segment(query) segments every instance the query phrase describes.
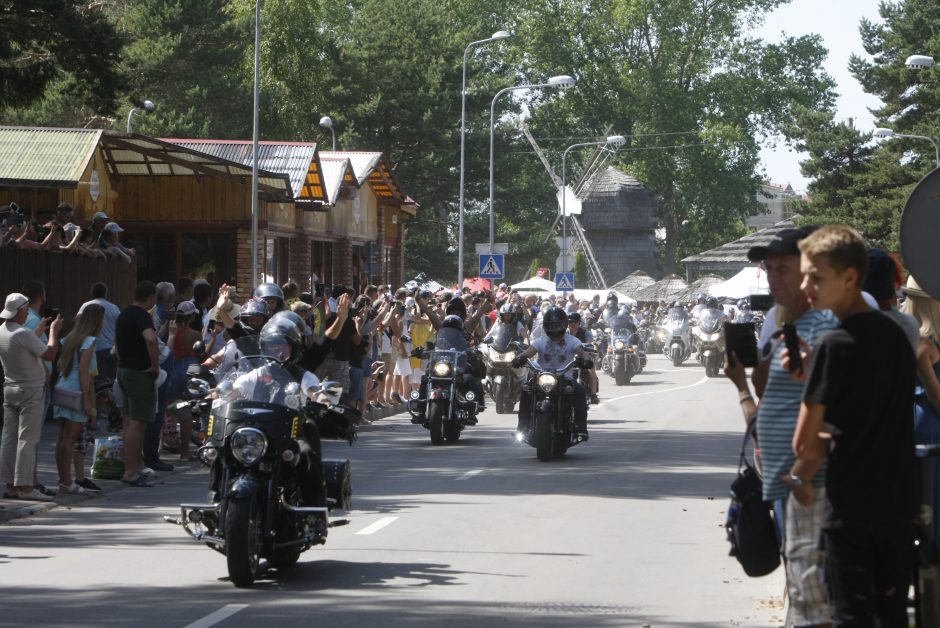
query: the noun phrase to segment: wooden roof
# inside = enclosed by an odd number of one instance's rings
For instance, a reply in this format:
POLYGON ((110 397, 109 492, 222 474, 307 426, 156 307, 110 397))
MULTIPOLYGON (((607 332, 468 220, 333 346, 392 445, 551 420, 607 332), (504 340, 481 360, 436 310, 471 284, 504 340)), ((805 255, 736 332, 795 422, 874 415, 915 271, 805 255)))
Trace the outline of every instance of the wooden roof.
POLYGON ((655 279, 650 276, 645 272, 641 270, 637 270, 632 273, 618 282, 609 287, 611 289, 632 297, 634 293, 645 287, 655 283, 655 279))
POLYGON ((676 275, 669 275, 661 280, 643 288, 635 293, 632 297, 639 302, 645 302, 674 299, 676 295, 684 291, 688 286, 685 281, 676 275))
POLYGON ((775 234, 785 229, 794 228, 794 222, 787 220, 749 234, 739 239, 701 253, 684 258, 682 262, 688 264, 735 264, 752 265, 747 256, 748 250, 755 246, 768 244, 775 234))

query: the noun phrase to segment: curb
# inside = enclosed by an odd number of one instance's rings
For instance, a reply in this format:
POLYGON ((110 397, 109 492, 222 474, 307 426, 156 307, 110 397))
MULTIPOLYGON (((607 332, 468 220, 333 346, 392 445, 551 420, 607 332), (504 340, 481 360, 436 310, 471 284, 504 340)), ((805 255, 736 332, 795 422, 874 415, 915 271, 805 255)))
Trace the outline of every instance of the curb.
POLYGON ((407 413, 407 404, 401 402, 400 404, 390 405, 380 409, 375 409, 367 411, 364 415, 365 420, 371 422, 399 414, 407 413))

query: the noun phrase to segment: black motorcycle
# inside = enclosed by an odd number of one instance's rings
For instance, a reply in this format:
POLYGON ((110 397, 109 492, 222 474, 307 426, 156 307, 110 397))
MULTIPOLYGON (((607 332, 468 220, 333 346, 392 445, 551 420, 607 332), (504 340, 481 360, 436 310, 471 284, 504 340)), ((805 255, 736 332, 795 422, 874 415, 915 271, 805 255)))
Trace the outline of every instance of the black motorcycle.
POLYGON ((531 398, 529 429, 525 432, 516 434, 518 439, 535 448, 539 461, 548 461, 554 457, 564 455, 570 447, 583 441, 576 428, 572 398, 574 387, 572 381, 565 378, 565 373, 574 368, 577 362, 576 358, 558 370, 546 369, 529 359, 528 364, 532 374, 526 386, 531 398))
POLYGON ((621 326, 613 329, 610 333, 610 340, 605 358, 609 362, 605 371, 609 372, 614 379, 617 386, 629 384, 633 377, 640 372, 645 361, 645 354, 641 355, 635 342, 635 335, 629 327, 621 326))
POLYGON ((428 367, 419 389, 412 392, 408 404, 413 424, 420 424, 430 431, 430 437, 432 445, 441 445, 445 441, 456 442, 465 427, 477 424, 477 399, 474 392, 465 388, 463 378, 472 373, 468 347, 462 331, 443 327, 438 333, 433 349, 421 352, 420 356, 428 360, 428 367))
POLYGON ((208 427, 208 443, 200 449, 201 458, 213 467, 210 483, 211 504, 181 504, 180 518, 165 517, 166 521, 181 525, 191 537, 226 555, 229 578, 238 587, 249 586, 260 573, 262 559, 281 571, 291 568, 304 550, 326 542, 328 528, 346 524, 347 520, 329 520, 329 513, 335 507, 349 509, 351 497, 351 473, 349 460, 324 460, 321 465, 327 492, 322 506, 302 506, 302 481, 299 466, 317 458, 308 454, 311 447, 319 448, 319 442, 309 443, 304 437, 306 418, 313 418, 320 434, 354 440, 358 412, 336 404, 343 389, 337 383, 323 383, 315 402, 303 394, 294 374, 272 358, 251 357, 243 354, 229 374, 217 374, 221 382, 215 392, 208 427))

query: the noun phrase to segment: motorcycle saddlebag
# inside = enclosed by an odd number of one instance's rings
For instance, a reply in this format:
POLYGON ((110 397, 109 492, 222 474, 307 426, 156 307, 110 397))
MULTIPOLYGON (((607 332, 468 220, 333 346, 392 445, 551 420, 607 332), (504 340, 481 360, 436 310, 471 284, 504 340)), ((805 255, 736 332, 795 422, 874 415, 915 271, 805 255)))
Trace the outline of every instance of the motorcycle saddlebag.
POLYGON ((334 499, 336 503, 335 507, 345 510, 351 509, 351 460, 323 459, 322 464, 324 478, 326 486, 327 497, 334 499))

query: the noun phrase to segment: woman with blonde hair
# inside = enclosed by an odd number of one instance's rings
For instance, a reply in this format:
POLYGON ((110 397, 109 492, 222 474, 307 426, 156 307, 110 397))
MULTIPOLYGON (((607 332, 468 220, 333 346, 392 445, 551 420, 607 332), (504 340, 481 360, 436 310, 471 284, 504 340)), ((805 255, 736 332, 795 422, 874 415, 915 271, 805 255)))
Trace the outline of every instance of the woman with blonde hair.
MULTIPOLYGON (((915 388, 914 428, 916 444, 940 444, 940 303, 922 290, 914 278, 910 277, 904 290, 907 298, 902 307, 902 311, 915 317, 920 325, 920 342, 917 354, 917 384, 915 388)), ((940 463, 933 465, 933 503, 940 506, 940 463)), ((940 517, 934 517, 935 538, 940 538, 940 517)))
POLYGON ((59 428, 56 443, 55 457, 59 478, 59 492, 63 494, 83 494, 90 491, 73 481, 71 474, 74 446, 86 423, 94 430, 97 417, 96 399, 93 377, 97 370, 95 351, 97 336, 101 333, 104 317, 104 308, 96 303, 85 307, 72 332, 65 337, 62 350, 58 362, 59 376, 53 396, 53 417, 59 420, 59 428))

